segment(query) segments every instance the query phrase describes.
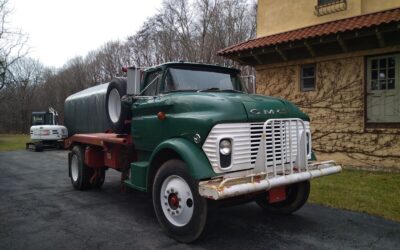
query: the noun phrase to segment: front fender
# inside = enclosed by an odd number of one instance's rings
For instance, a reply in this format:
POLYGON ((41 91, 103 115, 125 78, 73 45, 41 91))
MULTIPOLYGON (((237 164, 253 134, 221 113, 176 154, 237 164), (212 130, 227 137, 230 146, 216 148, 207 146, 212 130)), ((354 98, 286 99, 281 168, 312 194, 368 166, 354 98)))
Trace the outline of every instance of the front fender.
POLYGON ((197 180, 208 179, 217 175, 212 169, 210 164, 206 156, 202 150, 198 148, 195 144, 185 139, 181 138, 174 138, 163 142, 156 147, 151 156, 149 162, 152 164, 158 153, 166 149, 174 150, 186 164, 191 175, 191 176, 197 180))

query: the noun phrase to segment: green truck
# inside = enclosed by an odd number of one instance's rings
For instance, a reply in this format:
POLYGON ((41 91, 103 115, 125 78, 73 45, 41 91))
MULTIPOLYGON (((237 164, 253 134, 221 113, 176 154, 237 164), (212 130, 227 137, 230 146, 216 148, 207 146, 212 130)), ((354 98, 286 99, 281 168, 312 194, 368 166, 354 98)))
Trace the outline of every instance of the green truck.
POLYGON ((75 94, 66 100, 65 120, 74 120, 67 129, 74 132, 66 141, 66 146, 71 149, 69 156, 69 176, 74 188, 80 190, 101 186, 104 181, 106 170, 112 168, 121 172, 121 179, 124 186, 152 194, 154 209, 159 222, 169 236, 181 242, 192 242, 200 237, 207 219, 207 207, 211 200, 215 203, 227 201, 255 201, 265 212, 281 214, 292 214, 306 203, 310 190, 310 179, 340 172, 342 168, 332 161, 316 162, 312 149, 309 117, 290 102, 274 97, 251 94, 241 80, 240 71, 234 68, 195 63, 177 62, 164 64, 144 69, 133 67, 127 68, 127 77, 116 79, 106 85, 75 94), (97 131, 90 131, 91 125, 103 122, 104 126, 97 131), (85 118, 93 116, 85 125, 85 118), (86 101, 88 97, 97 102, 86 101))

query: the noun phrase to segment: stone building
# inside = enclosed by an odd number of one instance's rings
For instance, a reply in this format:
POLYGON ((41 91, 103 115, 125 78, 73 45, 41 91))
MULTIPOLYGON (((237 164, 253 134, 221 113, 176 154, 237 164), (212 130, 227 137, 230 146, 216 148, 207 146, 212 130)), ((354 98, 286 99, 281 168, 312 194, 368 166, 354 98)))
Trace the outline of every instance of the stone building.
POLYGON ((296 0, 258 0, 257 37, 221 50, 219 55, 232 59, 242 64, 254 66, 256 71, 256 88, 258 94, 276 96, 293 101, 304 111, 310 115, 313 134, 313 148, 319 159, 334 159, 344 165, 355 166, 373 169, 400 170, 400 0, 296 0))

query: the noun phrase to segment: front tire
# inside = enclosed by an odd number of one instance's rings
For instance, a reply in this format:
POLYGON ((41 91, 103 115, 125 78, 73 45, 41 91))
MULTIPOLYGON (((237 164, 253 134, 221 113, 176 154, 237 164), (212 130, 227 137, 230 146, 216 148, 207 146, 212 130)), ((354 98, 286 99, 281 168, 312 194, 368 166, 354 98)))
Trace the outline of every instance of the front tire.
POLYGON ((310 181, 305 181, 303 182, 297 183, 290 185, 286 187, 286 199, 283 201, 275 203, 269 203, 267 198, 267 194, 265 193, 261 195, 256 198, 256 202, 261 208, 267 212, 275 214, 286 215, 292 214, 303 206, 307 201, 309 196, 310 190, 310 181))
POLYGON ((203 231, 207 217, 207 201, 198 194, 198 181, 191 177, 187 170, 186 164, 180 160, 173 159, 166 162, 161 166, 156 175, 153 184, 153 204, 156 215, 159 222, 168 235, 178 241, 185 243, 189 243, 198 239, 203 231))

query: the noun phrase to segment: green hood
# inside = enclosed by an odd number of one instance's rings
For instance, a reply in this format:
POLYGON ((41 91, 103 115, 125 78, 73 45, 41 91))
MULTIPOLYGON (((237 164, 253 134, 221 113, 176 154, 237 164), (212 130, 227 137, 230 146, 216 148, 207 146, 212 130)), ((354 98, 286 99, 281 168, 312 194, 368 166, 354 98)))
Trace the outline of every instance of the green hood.
POLYGON ((291 103, 277 98, 258 95, 253 95, 241 93, 207 92, 175 92, 148 99, 138 99, 132 106, 132 134, 136 146, 145 150, 151 150, 162 141, 171 138, 182 137, 192 141, 195 134, 199 134, 203 142, 214 125, 219 123, 260 122, 273 118, 300 118, 304 120, 309 120, 309 118, 291 103), (160 120, 156 117, 158 112, 163 112, 167 115, 165 120, 160 120))
POLYGON ((268 119, 279 118, 298 118, 309 121, 309 119, 307 115, 299 110, 296 106, 289 102, 285 100, 273 97, 268 96, 256 95, 244 95, 246 94, 238 95, 237 93, 236 99, 242 103, 246 111, 249 122, 258 121, 264 121, 268 119))

